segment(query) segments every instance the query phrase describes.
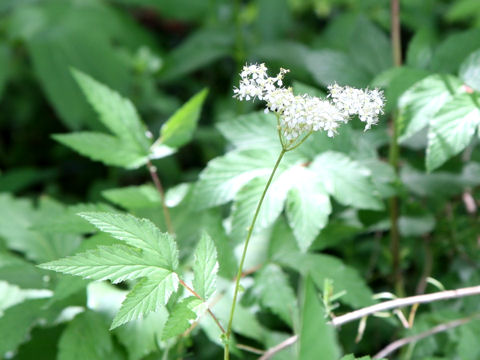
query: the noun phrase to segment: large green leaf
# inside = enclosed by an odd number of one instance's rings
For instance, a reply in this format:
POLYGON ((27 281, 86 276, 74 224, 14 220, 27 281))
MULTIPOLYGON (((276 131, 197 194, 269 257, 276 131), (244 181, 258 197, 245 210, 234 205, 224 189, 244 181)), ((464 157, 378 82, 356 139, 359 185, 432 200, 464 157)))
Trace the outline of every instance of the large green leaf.
POLYGON ((203 29, 193 34, 184 41, 167 56, 163 67, 160 72, 160 79, 163 81, 172 81, 228 55, 232 52, 234 40, 234 34, 228 29, 203 29))
POLYGON ((113 349, 113 343, 107 326, 102 315, 91 311, 87 311, 76 316, 68 325, 62 334, 58 344, 58 360, 69 360, 82 359, 102 360, 111 356, 113 349))
POLYGON ((299 166, 296 170, 296 181, 293 187, 288 193, 286 211, 288 220, 297 241, 299 247, 302 251, 306 251, 321 230, 327 223, 331 208, 329 197, 324 187, 312 171, 299 166))
POLYGON ((10 52, 8 48, 4 45, 2 45, 4 44, 0 45, 0 99, 2 95, 9 74, 10 65, 9 67, 10 57, 10 52))
POLYGON ((128 360, 139 360, 143 358, 147 355, 158 350, 158 342, 168 317, 168 311, 164 308, 160 308, 157 312, 149 314, 143 319, 132 321, 117 328, 114 332, 120 343, 124 345, 128 353, 128 360))
POLYGON ((141 208, 148 208, 161 206, 161 198, 157 189, 151 185, 142 185, 140 186, 132 186, 105 190, 101 193, 104 197, 113 203, 129 210, 141 208))
POLYGON ((197 298, 192 296, 193 297, 188 297, 182 300, 175 305, 172 310, 163 330, 162 339, 165 340, 179 335, 186 331, 190 327, 192 322, 197 318, 197 313, 195 308, 201 305, 202 301, 197 298))
POLYGON ((269 149, 276 148, 280 149, 280 144, 277 131, 277 122, 275 117, 272 113, 266 114, 263 112, 254 112, 234 118, 232 120, 220 122, 217 126, 225 138, 238 149, 261 149, 265 148, 269 149))
POLYGON ((340 260, 333 256, 321 254, 304 254, 299 251, 294 237, 291 231, 283 221, 279 221, 273 229, 270 241, 270 249, 269 251, 271 260, 293 269, 306 276, 310 274, 316 285, 323 288, 325 279, 329 279, 333 281, 334 293, 345 291, 347 293, 338 300, 353 307, 363 307, 373 304, 372 298, 373 294, 367 285, 363 277, 359 274, 357 270, 345 264, 340 260))
POLYGON ((293 326, 297 313, 297 302, 294 291, 288 281, 288 278, 279 266, 274 264, 268 264, 259 271, 255 278, 255 292, 259 293, 259 298, 262 305, 270 309, 273 313, 277 315, 290 326, 293 326))
POLYGON ((477 50, 470 55, 461 65, 460 70, 460 76, 465 83, 470 86, 475 90, 480 91, 480 50, 477 50))
MULTIPOLYGON (((243 240, 247 233, 260 199, 267 183, 268 178, 265 176, 256 178, 245 185, 236 195, 232 209, 232 237, 236 240, 243 240)), ((276 175, 273 180, 266 194, 258 215, 256 223, 253 232, 257 233, 273 224, 283 210, 287 194, 296 179, 295 174, 295 167, 276 175)))
POLYGON ((336 82, 341 85, 347 85, 359 87, 364 87, 370 82, 370 76, 367 71, 362 68, 359 64, 355 62, 355 59, 347 54, 336 50, 324 49, 311 52, 306 59, 306 65, 315 80, 320 84, 326 86, 336 82))
POLYGON ((163 266, 162 262, 149 253, 143 253, 137 249, 123 245, 113 245, 111 246, 100 246, 96 249, 39 265, 41 268, 78 276, 89 279, 96 280, 111 280, 114 284, 122 281, 136 279, 147 276, 164 276, 172 272, 163 266))
POLYGON ((162 308, 168 301, 172 293, 176 291, 178 287, 178 277, 175 273, 169 272, 152 276, 140 280, 128 294, 123 302, 119 311, 114 318, 110 329, 113 329, 129 321, 141 319, 151 312, 155 312, 162 308))
POLYGON ((193 268, 194 276, 193 285, 194 289, 204 300, 208 300, 212 296, 216 289, 216 278, 218 269, 217 254, 214 242, 207 233, 203 233, 199 243, 194 254, 194 261, 193 268))
POLYGON ((445 103, 452 99, 455 94, 462 91, 462 82, 457 78, 450 75, 442 75, 434 74, 416 83, 401 96, 399 103, 401 122, 401 135, 400 140, 404 141, 430 124, 434 116, 445 103))
POLYGON ((139 149, 128 142, 124 142, 119 138, 107 134, 95 132, 76 132, 68 134, 59 134, 53 135, 54 139, 78 152, 83 155, 88 157, 93 160, 103 162, 104 164, 122 167, 129 169, 137 168, 147 163, 148 157, 137 150, 139 149))
POLYGON ((341 153, 329 151, 317 156, 310 167, 322 181, 327 191, 332 195, 342 204, 348 206, 353 206, 358 208, 379 210, 383 208, 383 204, 379 199, 379 195, 372 183, 370 171, 357 162, 352 160, 347 156, 341 153))
POLYGON ((338 360, 341 354, 339 346, 337 342, 335 330, 332 325, 328 325, 325 312, 319 300, 319 296, 311 279, 308 276, 305 281, 303 297, 303 301, 299 339, 299 360, 309 360, 317 358, 320 353, 323 360, 338 360))
POLYGON ((150 253, 156 257, 158 264, 163 267, 174 271, 178 266, 178 250, 176 244, 171 235, 162 232, 150 221, 146 219, 139 219, 131 215, 107 213, 81 213, 80 215, 101 230, 120 240, 124 241, 128 244, 150 253))
POLYGON ((202 105, 208 93, 208 89, 205 89, 195 95, 170 117, 161 129, 160 140, 162 144, 174 148, 179 148, 190 141, 196 128, 198 120, 200 116, 202 105))
POLYGON ((272 151, 258 150, 249 150, 248 149, 228 153, 224 156, 211 160, 204 171, 200 174, 200 178, 194 189, 195 206, 200 209, 220 205, 232 200, 238 191, 247 183, 251 180, 257 177, 268 175, 271 171, 278 155, 272 151))
POLYGON ((461 64, 470 53, 480 48, 480 29, 472 29, 470 30, 454 34, 450 36, 442 43, 439 46, 436 50, 432 59, 432 65, 431 63, 432 70, 439 72, 452 73, 457 73, 458 70, 461 64))
POLYGON ((479 98, 474 94, 459 94, 444 105, 438 112, 432 120, 428 137, 428 144, 426 156, 426 167, 428 171, 432 171, 440 166, 451 157, 461 152, 471 141, 480 123, 480 110, 478 106, 479 98))
POLYGON ((147 155, 150 145, 150 141, 146 135, 146 127, 141 121, 134 106, 130 101, 111 89, 87 75, 77 70, 73 70, 72 72, 76 80, 90 103, 97 112, 102 123, 114 134, 124 142, 128 143, 130 147, 134 148, 143 155, 147 155))
POLYGON ((42 309, 46 302, 46 300, 41 299, 29 300, 8 308, 0 319, 0 332, 2 335, 0 342, 0 356, 4 355, 8 352, 15 351, 20 344, 26 340, 26 337, 31 329, 37 322, 42 315, 42 309))

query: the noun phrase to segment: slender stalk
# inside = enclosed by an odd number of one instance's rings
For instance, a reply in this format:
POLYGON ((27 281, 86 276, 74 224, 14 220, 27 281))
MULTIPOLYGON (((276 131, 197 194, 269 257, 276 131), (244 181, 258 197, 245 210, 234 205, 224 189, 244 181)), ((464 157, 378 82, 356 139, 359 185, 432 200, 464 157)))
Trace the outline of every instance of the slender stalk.
POLYGON ((261 207, 264 199, 277 169, 281 161, 287 150, 283 147, 279 156, 274 166, 271 174, 267 182, 256 209, 250 226, 249 227, 242 254, 236 278, 234 292, 228 324, 226 333, 225 338, 224 359, 227 360, 229 359, 229 342, 232 330, 232 326, 233 320, 240 284, 240 280, 242 276, 243 267, 245 260, 249 242, 252 235, 255 224, 261 207))
MULTIPOLYGON (((197 298, 201 300, 203 302, 205 302, 205 300, 194 290, 187 285, 183 280, 179 278, 179 283, 183 286, 191 293, 197 298)), ((209 308, 207 306, 207 311, 212 318, 215 322, 223 334, 225 334, 225 331, 223 327, 217 318, 209 308)))
MULTIPOLYGON (((400 237, 398 224, 399 212, 399 206, 398 197, 394 196, 389 200, 389 207, 391 228, 390 232, 391 244, 391 250, 393 262, 393 276, 397 295, 403 296, 404 292, 404 285, 400 262, 400 237)), ((391 33, 392 53, 395 67, 402 66, 401 45, 400 20, 400 9, 399 0, 391 0, 391 33)), ((392 134, 389 152, 389 161, 398 176, 399 149, 398 142, 398 135, 397 116, 396 111, 392 116, 391 126, 392 130, 392 134)))
POLYGON ((165 194, 160 180, 157 173, 156 168, 151 162, 152 161, 148 161, 147 166, 153 181, 159 193, 160 193, 163 212, 168 232, 171 234, 174 234, 174 230, 171 219, 170 214, 165 202, 165 194))
MULTIPOLYGON (((379 312, 400 308, 412 305, 417 306, 422 303, 429 303, 444 300, 453 299, 477 295, 480 295, 480 286, 473 286, 475 287, 470 287, 453 290, 448 290, 434 293, 403 298, 387 301, 367 307, 339 316, 332 319, 330 323, 335 327, 337 327, 379 312)), ((264 355, 259 359, 264 360, 271 358, 275 353, 284 349, 289 346, 293 345, 298 339, 298 335, 294 335, 277 345, 267 350, 264 355)), ((471 318, 480 316, 480 315, 474 315, 471 318)))
POLYGON ((390 344, 383 349, 374 356, 373 359, 378 359, 385 358, 400 348, 411 343, 414 343, 427 337, 435 334, 449 330, 467 323, 475 319, 479 318, 479 314, 472 316, 452 321, 438 325, 424 332, 398 340, 390 344))

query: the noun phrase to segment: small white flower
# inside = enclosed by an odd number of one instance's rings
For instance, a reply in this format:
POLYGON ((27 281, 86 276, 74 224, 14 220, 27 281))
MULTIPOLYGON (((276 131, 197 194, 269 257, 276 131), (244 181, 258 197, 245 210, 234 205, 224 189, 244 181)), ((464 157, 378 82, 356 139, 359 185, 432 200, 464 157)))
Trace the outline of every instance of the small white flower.
POLYGON ((288 70, 282 68, 276 77, 268 77, 266 64, 252 64, 244 66, 240 75, 241 80, 238 88, 234 88, 234 96, 240 100, 253 100, 257 98, 266 102, 265 114, 272 111, 279 117, 280 128, 282 136, 289 141, 293 141, 300 136, 315 131, 325 131, 329 137, 334 137, 340 124, 348 122, 353 115, 357 115, 361 121, 366 123, 365 131, 378 122, 378 116, 383 113, 384 100, 383 93, 377 89, 371 90, 361 90, 346 86, 342 87, 337 84, 330 85, 328 99, 323 99, 307 95, 295 96, 291 88, 283 88, 283 79, 288 70))

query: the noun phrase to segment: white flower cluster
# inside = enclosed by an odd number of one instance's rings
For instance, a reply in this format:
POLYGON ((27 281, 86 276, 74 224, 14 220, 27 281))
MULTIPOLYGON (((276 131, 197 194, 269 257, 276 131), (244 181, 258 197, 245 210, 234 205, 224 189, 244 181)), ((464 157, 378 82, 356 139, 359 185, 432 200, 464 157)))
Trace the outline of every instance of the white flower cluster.
POLYGON ((384 98, 382 92, 378 90, 361 90, 349 87, 342 87, 336 84, 328 87, 332 101, 307 95, 295 96, 291 88, 283 88, 283 78, 288 71, 282 68, 276 77, 268 77, 267 69, 264 64, 245 65, 240 75, 241 79, 239 88, 234 88, 234 96, 240 100, 251 100, 257 98, 266 102, 265 112, 272 111, 278 115, 282 134, 287 140, 294 140, 303 134, 313 131, 326 131, 329 137, 333 137, 341 123, 345 123, 354 115, 358 115, 361 121, 366 123, 365 129, 369 129, 372 125, 377 123, 379 115, 383 113, 384 98))

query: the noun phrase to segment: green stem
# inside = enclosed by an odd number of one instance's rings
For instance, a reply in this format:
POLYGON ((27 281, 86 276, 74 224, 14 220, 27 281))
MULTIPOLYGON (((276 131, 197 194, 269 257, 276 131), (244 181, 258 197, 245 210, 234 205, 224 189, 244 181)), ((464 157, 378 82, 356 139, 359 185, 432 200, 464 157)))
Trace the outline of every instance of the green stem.
MULTIPOLYGON (((398 224, 399 212, 399 203, 397 195, 389 199, 389 208, 391 228, 390 227, 391 250, 393 262, 393 275, 396 292, 398 296, 403 296, 404 290, 403 278, 400 261, 400 237, 398 224)), ((395 67, 402 66, 401 47, 400 14, 400 7, 399 0, 391 0, 391 31, 392 53, 395 67)), ((394 111, 391 124, 392 134, 389 152, 389 161, 398 177, 399 157, 398 132, 397 115, 394 111)))
POLYGON ((174 234, 175 232, 173 226, 168 208, 166 205, 165 198, 165 193, 162 185, 157 173, 156 168, 151 162, 152 161, 148 160, 147 165, 147 167, 149 171, 153 181, 161 197, 162 208, 167 229, 170 234, 174 234))
POLYGON ((242 255, 239 266, 236 278, 235 287, 231 308, 229 320, 226 332, 225 337, 224 360, 229 360, 229 344, 230 338, 232 331, 232 326, 233 320, 240 284, 240 280, 242 276, 243 268, 247 252, 248 245, 253 232, 254 227, 261 207, 264 199, 278 167, 281 161, 287 150, 283 148, 274 166, 271 174, 267 182, 261 197, 259 201, 250 226, 248 230, 247 236, 245 242, 242 255))

